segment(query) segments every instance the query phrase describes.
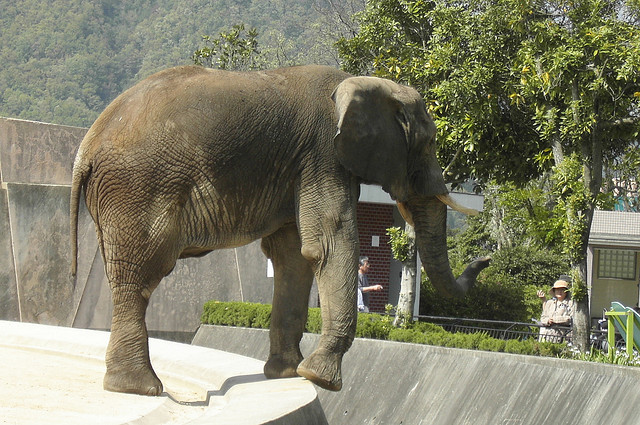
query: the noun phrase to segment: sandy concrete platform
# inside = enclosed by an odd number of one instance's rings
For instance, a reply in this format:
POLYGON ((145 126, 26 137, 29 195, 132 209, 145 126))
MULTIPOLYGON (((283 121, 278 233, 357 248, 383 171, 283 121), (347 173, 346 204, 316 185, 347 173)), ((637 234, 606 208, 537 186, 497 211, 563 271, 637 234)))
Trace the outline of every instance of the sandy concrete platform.
POLYGON ((165 391, 160 397, 152 397, 115 393, 103 390, 104 356, 109 336, 106 332, 12 322, 0 321, 0 424, 140 424, 200 424, 209 423, 232 424, 293 424, 297 423, 327 424, 313 384, 301 378, 267 380, 262 373, 263 362, 246 357, 212 349, 152 339, 150 343, 151 360, 157 374, 163 382, 165 391))

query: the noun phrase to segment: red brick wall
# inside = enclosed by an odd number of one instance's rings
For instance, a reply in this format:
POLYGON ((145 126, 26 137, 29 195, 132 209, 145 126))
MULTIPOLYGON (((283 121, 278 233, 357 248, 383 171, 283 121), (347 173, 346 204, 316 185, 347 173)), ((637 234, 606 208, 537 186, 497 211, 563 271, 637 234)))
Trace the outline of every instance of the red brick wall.
POLYGON ((383 291, 369 293, 369 307, 371 312, 384 312, 384 308, 388 301, 390 267, 392 256, 390 247, 388 243, 389 238, 386 234, 386 229, 393 226, 393 205, 378 204, 370 203, 358 203, 357 214, 360 248, 360 255, 369 257, 370 263, 370 268, 368 274, 370 284, 379 284, 383 286, 383 291), (379 247, 372 246, 372 236, 379 236, 379 247))

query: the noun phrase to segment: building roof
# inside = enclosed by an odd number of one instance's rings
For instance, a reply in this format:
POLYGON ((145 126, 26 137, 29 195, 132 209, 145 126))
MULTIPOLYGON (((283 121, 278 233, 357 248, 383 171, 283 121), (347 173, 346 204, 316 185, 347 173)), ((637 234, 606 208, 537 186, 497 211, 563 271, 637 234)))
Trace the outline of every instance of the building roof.
POLYGON ((633 248, 640 249, 640 213, 605 211, 595 210, 589 240, 589 245, 598 246, 633 248))
MULTIPOLYGON (((377 185, 361 184, 359 202, 365 202, 385 204, 395 204, 390 195, 377 185)), ((484 202, 484 196, 474 194, 458 192, 450 192, 451 197, 458 203, 464 207, 482 211, 484 202)))

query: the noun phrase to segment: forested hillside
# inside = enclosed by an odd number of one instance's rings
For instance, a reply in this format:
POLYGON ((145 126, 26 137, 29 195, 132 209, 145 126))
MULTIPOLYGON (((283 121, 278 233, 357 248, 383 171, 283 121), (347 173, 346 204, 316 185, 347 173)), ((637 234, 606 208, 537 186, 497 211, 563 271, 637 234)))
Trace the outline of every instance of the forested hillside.
POLYGON ((154 72, 175 65, 192 63, 191 56, 202 44, 202 35, 216 36, 238 22, 257 29, 261 49, 273 52, 273 66, 306 63, 321 63, 337 65, 331 50, 337 34, 330 34, 327 22, 328 17, 316 11, 324 5, 318 0, 126 0, 0 0, 0 116, 88 127, 110 101, 131 85, 154 72))

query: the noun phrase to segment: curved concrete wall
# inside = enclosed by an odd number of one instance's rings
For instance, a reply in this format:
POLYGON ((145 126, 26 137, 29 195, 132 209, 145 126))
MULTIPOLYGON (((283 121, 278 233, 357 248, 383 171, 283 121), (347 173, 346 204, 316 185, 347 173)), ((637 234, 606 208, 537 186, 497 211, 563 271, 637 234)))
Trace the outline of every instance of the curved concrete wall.
MULTIPOLYGON (((0 118, 0 320, 7 320, 98 329, 110 328, 111 300, 96 239, 93 223, 83 203, 80 210, 78 272, 75 280, 70 274, 69 207, 71 172, 75 153, 87 129, 12 119, 0 118)), ((147 323, 150 330, 169 332, 194 332, 199 326, 203 303, 211 299, 271 303, 273 291, 273 278, 267 277, 267 264, 258 241, 241 248, 216 251, 202 258, 182 260, 154 293, 147 314, 147 323)))
MULTIPOLYGON (((330 424, 466 424, 470 425, 523 424, 556 424, 637 423, 640 416, 640 369, 578 361, 476 351, 363 339, 357 339, 343 360, 343 391, 335 393, 317 388, 320 400, 330 424)), ((212 326, 201 326, 192 343, 266 360, 269 346, 268 331, 262 330, 212 326)), ((305 334, 301 343, 303 355, 311 354, 317 342, 318 335, 305 334)))

